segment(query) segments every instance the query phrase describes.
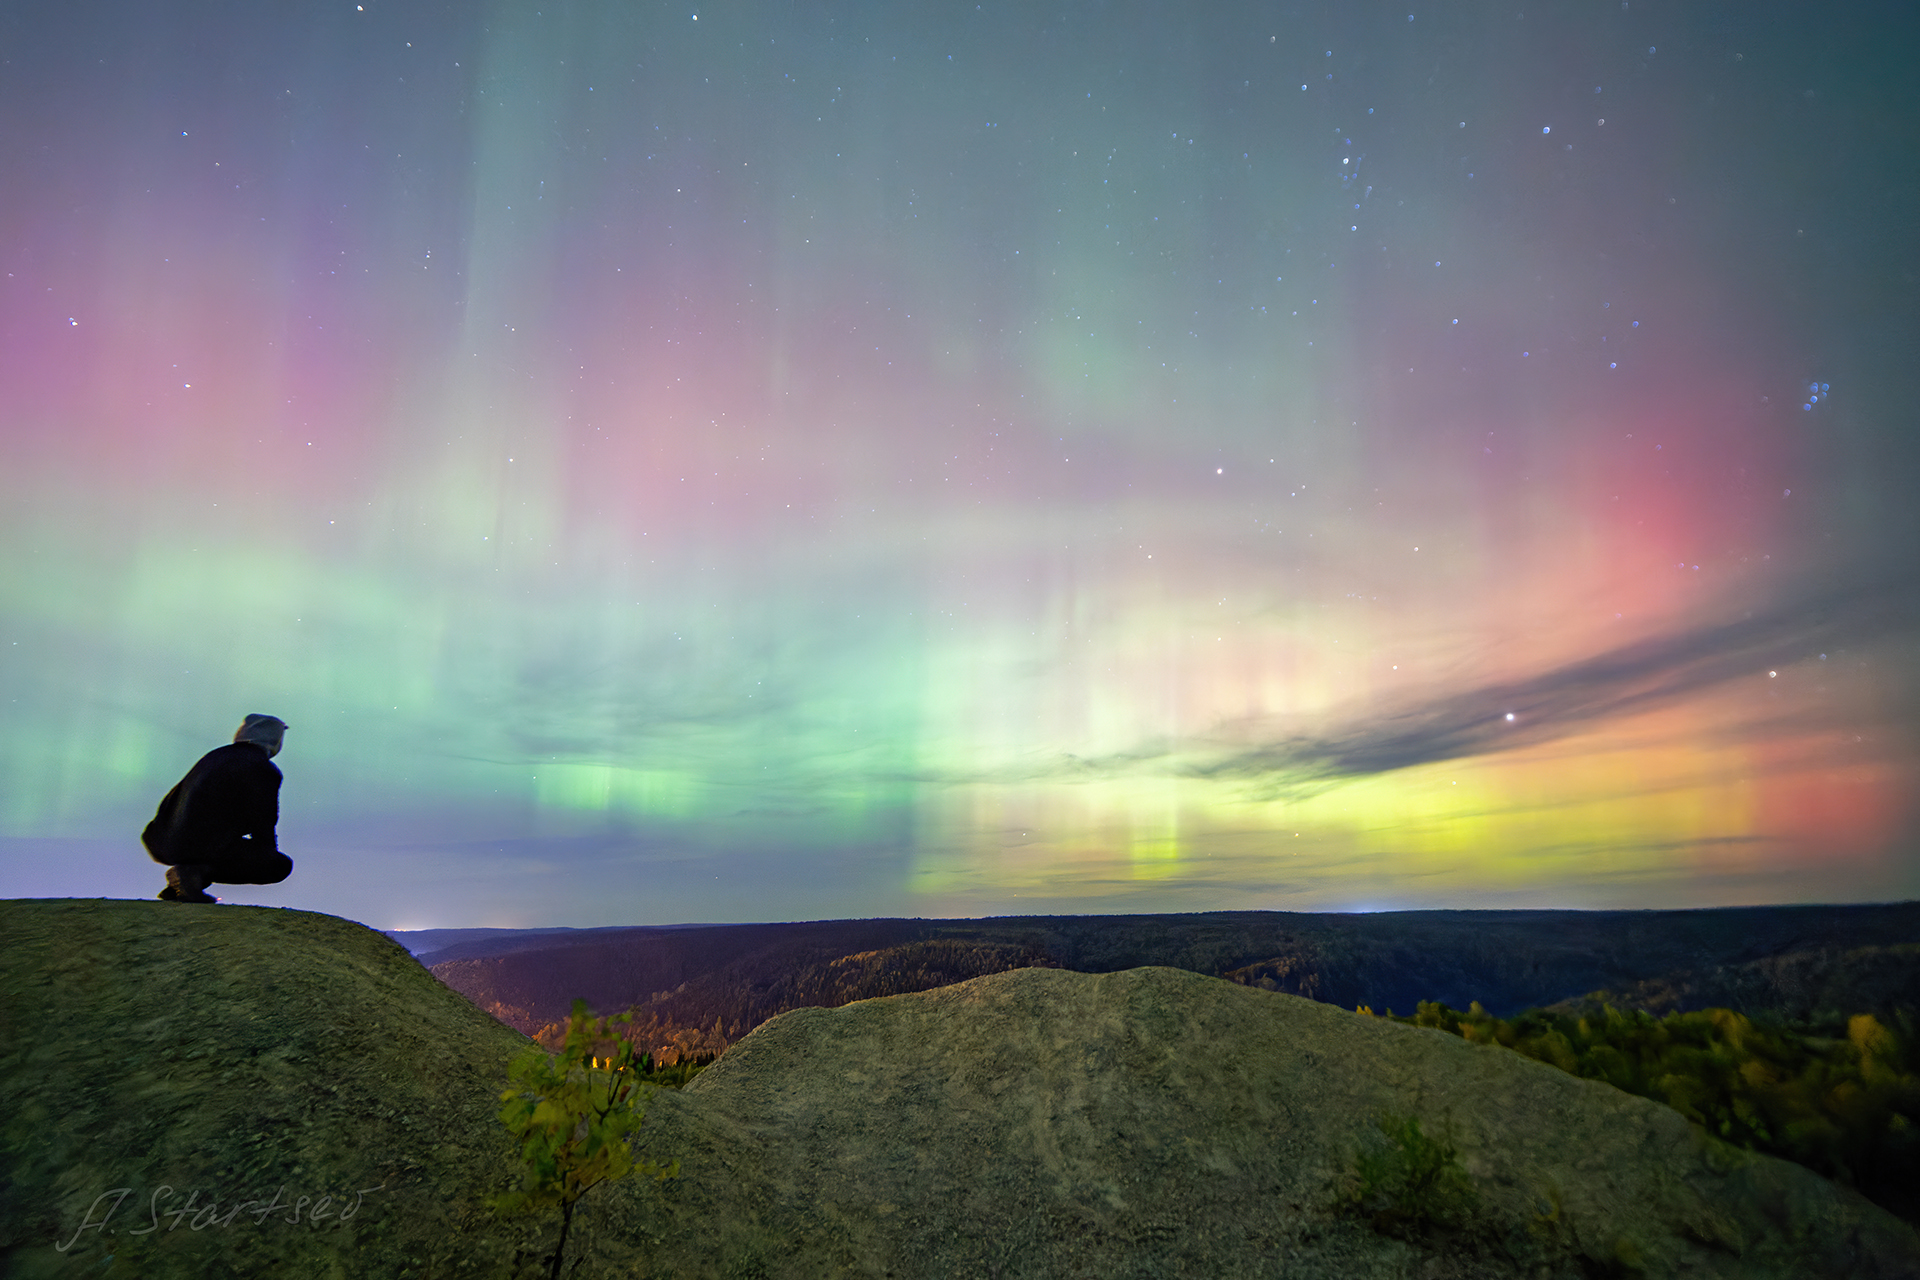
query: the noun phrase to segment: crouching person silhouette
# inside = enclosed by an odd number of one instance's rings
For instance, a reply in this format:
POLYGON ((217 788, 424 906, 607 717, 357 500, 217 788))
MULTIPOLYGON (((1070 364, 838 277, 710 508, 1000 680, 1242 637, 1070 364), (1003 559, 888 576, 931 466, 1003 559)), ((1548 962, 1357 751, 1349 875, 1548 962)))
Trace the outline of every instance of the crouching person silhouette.
POLYGON ((277 850, 276 831, 282 773, 270 760, 280 749, 288 726, 274 715, 248 714, 230 744, 206 753, 163 799, 141 838, 154 861, 168 865, 167 886, 157 895, 161 900, 202 903, 218 901, 205 891, 208 883, 267 884, 282 882, 292 871, 292 860, 277 850))

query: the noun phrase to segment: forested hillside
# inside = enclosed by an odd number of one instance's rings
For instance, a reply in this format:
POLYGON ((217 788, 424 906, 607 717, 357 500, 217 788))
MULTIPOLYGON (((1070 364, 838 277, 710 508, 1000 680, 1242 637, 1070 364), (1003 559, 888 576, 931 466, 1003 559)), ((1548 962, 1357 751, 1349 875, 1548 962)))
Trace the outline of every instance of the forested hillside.
POLYGON ((597 1012, 635 1011, 635 1037, 664 1061, 715 1054, 764 1020, 787 1010, 922 990, 1017 967, 1051 967, 1096 973, 1161 964, 1337 1005, 1412 1012, 1422 1000, 1464 1007, 1476 1001, 1500 1017, 1601 993, 1615 1006, 1661 1013, 1723 1005, 1751 1015, 1775 1012, 1800 1020, 1914 1008, 1920 972, 1920 903, 1867 906, 1746 908, 1669 912, 1417 912, 1352 915, 1258 912, 1141 916, 842 921, 599 931, 546 944, 519 937, 516 952, 435 963, 434 973, 493 1015, 531 1035, 562 1023, 573 999, 584 997, 597 1012))

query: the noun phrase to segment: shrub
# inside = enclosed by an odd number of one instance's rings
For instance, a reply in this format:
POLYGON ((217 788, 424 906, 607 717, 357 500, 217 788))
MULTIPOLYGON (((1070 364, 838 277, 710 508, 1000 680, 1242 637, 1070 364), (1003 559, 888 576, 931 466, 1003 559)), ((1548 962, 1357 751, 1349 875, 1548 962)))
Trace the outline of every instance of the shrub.
POLYGON ((625 1177, 637 1170, 661 1179, 678 1176, 679 1161, 663 1165, 635 1158, 628 1139, 644 1120, 644 1086, 635 1067, 631 1042, 617 1037, 612 1024, 620 1019, 589 1019, 585 1000, 575 1000, 561 1052, 552 1055, 538 1045, 531 1045, 509 1064, 509 1088, 503 1092, 499 1116, 518 1144, 524 1165, 518 1187, 493 1198, 493 1208, 502 1213, 561 1210, 561 1232, 550 1259, 549 1280, 559 1279, 577 1201, 596 1186, 625 1177), (605 1069, 596 1067, 603 1045, 607 1049, 605 1069))
POLYGON ((1460 1161, 1450 1136, 1436 1138, 1424 1133, 1418 1118, 1385 1113, 1374 1122, 1386 1145, 1361 1151, 1347 1194, 1349 1206, 1371 1219, 1376 1230, 1404 1238, 1463 1228, 1478 1205, 1478 1194, 1460 1161))

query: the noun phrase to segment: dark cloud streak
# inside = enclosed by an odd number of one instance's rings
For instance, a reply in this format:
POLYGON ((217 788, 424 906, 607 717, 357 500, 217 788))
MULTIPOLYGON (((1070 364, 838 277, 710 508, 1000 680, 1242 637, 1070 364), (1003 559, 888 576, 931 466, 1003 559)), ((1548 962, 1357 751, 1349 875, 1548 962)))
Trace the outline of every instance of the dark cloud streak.
POLYGON ((1264 780, 1285 787, 1309 786, 1449 760, 1482 756, 1555 740, 1607 721, 1658 710, 1744 678, 1764 678, 1766 672, 1829 652, 1915 632, 1915 582, 1905 578, 1806 593, 1734 622, 1702 626, 1644 640, 1517 681, 1486 685, 1419 704, 1324 735, 1303 735, 1261 744, 1208 762, 1183 764, 1177 773, 1198 778, 1264 780))

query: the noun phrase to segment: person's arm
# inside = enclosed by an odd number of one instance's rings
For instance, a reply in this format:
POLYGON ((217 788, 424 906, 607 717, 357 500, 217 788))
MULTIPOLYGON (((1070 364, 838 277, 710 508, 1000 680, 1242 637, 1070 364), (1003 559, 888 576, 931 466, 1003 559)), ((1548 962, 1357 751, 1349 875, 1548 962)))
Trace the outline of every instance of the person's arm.
POLYGON ((141 839, 151 856, 165 862, 169 853, 177 817, 183 783, 177 783, 166 794, 160 804, 154 817, 142 832, 141 839))
POLYGON ((278 795, 283 778, 277 768, 263 760, 262 767, 250 778, 248 811, 245 831, 254 845, 256 851, 277 851, 278 795))

